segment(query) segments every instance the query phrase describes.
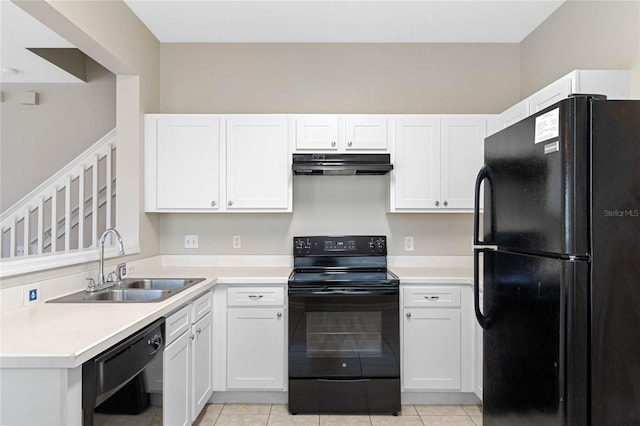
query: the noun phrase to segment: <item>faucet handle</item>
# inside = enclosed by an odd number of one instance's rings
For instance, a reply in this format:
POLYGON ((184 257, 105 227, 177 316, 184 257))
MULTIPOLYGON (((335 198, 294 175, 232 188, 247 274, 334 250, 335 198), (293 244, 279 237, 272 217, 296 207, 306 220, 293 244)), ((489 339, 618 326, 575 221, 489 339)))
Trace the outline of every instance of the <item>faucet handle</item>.
POLYGON ((117 281, 122 281, 123 277, 127 275, 127 267, 126 263, 119 263, 116 267, 116 268, 115 272, 117 281))
POLYGON ((111 271, 107 276, 106 281, 105 279, 105 284, 115 282, 114 279, 114 278, 116 275, 116 271, 111 271))
POLYGON ((92 278, 87 278, 84 280, 89 281, 89 282, 87 286, 86 292, 92 292, 96 290, 96 284, 94 279, 92 278))

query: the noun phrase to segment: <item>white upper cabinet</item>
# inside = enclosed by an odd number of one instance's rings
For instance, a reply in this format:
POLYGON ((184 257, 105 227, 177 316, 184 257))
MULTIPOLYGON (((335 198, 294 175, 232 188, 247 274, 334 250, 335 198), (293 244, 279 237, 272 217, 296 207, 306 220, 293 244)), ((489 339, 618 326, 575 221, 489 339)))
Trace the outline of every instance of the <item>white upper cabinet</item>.
POLYGON ((452 209, 472 209, 474 204, 474 197, 475 179, 484 162, 484 139, 487 134, 487 117, 476 117, 454 116, 449 118, 443 118, 441 122, 441 207, 452 209))
POLYGON ((530 103, 526 100, 518 103, 508 109, 498 116, 498 126, 497 130, 500 130, 510 126, 523 119, 530 115, 529 109, 530 103))
POLYGON ((503 129, 573 94, 596 94, 605 95, 609 99, 629 99, 631 95, 631 75, 629 70, 574 70, 543 88, 501 113, 498 118, 498 130, 503 129))
POLYGON ((149 212, 291 212, 292 183, 289 120, 287 116, 259 115, 248 115, 230 116, 187 114, 152 114, 146 116, 145 159, 145 210, 149 212))
POLYGON ((291 158, 288 141, 288 126, 286 117, 258 115, 254 116, 237 116, 226 119, 226 210, 266 210, 291 211, 291 158))
POLYGON ((220 155, 219 118, 212 115, 151 115, 146 117, 145 161, 146 211, 160 211, 164 209, 178 209, 215 210, 219 207, 219 183, 220 155))
POLYGON ((571 78, 565 78, 558 80, 535 93, 528 98, 529 108, 530 113, 533 114, 559 101, 568 97, 572 93, 571 88, 571 78))
POLYGON ((327 115, 308 115, 296 117, 296 150, 314 150, 321 151, 323 150, 334 151, 338 149, 338 117, 327 115))
POLYGON ((386 116, 376 116, 359 115, 355 116, 347 116, 345 119, 345 142, 346 150, 377 150, 384 151, 388 149, 388 137, 387 132, 388 124, 388 120, 386 116))
POLYGON ((332 152, 365 151, 387 152, 389 148, 389 116, 383 115, 297 115, 295 119, 295 133, 296 137, 295 148, 297 152, 322 151, 332 152))
POLYGON ((436 117, 422 116, 403 117, 399 116, 395 119, 394 168, 392 186, 392 205, 397 209, 419 209, 434 206, 436 201, 440 199, 440 119, 436 117))
POLYGON ((439 116, 426 115, 422 116, 397 116, 394 123, 395 129, 393 169, 391 183, 391 212, 414 211, 470 211, 473 207, 475 178, 483 163, 483 143, 487 130, 487 122, 493 117, 482 115, 453 115, 439 116))

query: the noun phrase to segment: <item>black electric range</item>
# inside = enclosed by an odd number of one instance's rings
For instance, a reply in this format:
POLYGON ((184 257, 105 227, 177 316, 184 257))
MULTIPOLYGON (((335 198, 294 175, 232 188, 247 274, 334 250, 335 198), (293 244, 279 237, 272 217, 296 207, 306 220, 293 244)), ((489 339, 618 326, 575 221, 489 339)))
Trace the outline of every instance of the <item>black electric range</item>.
POLYGON ((386 236, 311 236, 307 237, 295 237, 293 243, 294 269, 289 278, 289 410, 293 413, 388 413, 397 414, 400 410, 399 279, 387 267, 386 236))

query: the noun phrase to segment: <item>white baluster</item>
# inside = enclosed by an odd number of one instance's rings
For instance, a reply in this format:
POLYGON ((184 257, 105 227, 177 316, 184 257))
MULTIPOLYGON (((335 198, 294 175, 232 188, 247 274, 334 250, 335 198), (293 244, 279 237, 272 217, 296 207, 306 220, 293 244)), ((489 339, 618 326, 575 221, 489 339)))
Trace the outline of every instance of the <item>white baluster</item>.
POLYGON ((64 216, 65 224, 65 236, 64 241, 65 247, 65 251, 69 252, 70 248, 71 220, 71 184, 72 180, 69 174, 66 179, 65 186, 65 212, 64 216))
POLYGON ((57 246, 57 193, 58 191, 56 186, 54 186, 51 198, 51 217, 50 240, 51 248, 50 252, 52 253, 56 252, 57 246))
POLYGON ((99 156, 95 155, 93 160, 92 171, 92 235, 92 247, 97 247, 98 241, 98 187, 98 166, 99 156))
POLYGON ((43 227, 44 211, 44 197, 40 197, 38 206, 37 221, 38 232, 37 237, 37 254, 41 255, 43 252, 43 247, 44 231, 43 227))
POLYGON ((28 256, 30 252, 30 243, 31 245, 30 236, 30 214, 31 210, 30 206, 27 206, 24 216, 23 223, 24 228, 23 239, 23 246, 24 256, 28 256))
POLYGON ((83 250, 84 246, 84 227, 85 205, 85 168, 83 164, 79 175, 78 188, 78 248, 83 250))
POLYGON ((105 179, 106 185, 106 192, 105 217, 106 229, 113 227, 112 220, 111 210, 112 198, 112 154, 111 144, 109 144, 105 160, 106 175, 105 179))
POLYGON ((17 222, 17 218, 15 215, 12 219, 11 223, 10 234, 10 243, 9 256, 11 257, 15 257, 16 253, 16 244, 17 222))

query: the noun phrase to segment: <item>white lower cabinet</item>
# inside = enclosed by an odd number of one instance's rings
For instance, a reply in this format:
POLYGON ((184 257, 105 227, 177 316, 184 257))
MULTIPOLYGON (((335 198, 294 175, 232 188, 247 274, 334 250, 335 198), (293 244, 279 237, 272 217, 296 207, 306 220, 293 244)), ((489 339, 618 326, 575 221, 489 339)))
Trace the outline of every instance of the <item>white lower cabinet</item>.
POLYGON ((402 318, 403 336, 402 351, 403 371, 402 375, 403 391, 450 391, 469 392, 473 391, 473 324, 471 298, 468 286, 438 286, 426 284, 402 287, 402 318))
POLYGON ((410 287, 403 290, 404 334, 403 356, 404 372, 404 389, 429 390, 440 390, 461 389, 461 330, 460 289, 455 287, 410 287))
POLYGON ((233 287, 228 289, 227 332, 227 390, 285 390, 285 335, 286 325, 284 299, 284 287, 233 287))
POLYGON ((454 389, 460 389, 460 309, 453 309, 405 308, 405 332, 404 359, 405 378, 404 385, 405 389, 427 389, 431 390, 454 389))
MULTIPOLYGON (((483 330, 476 320, 474 327, 475 350, 474 371, 474 392, 481 401, 483 398, 483 330)), ((480 292, 480 306, 483 307, 483 296, 480 292)))
POLYGON ((213 339, 212 292, 208 292, 166 319, 166 328, 167 343, 163 355, 163 425, 190 425, 196 418, 212 394, 213 390, 213 339))

